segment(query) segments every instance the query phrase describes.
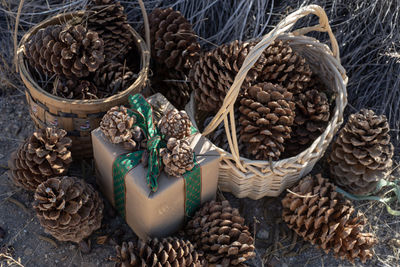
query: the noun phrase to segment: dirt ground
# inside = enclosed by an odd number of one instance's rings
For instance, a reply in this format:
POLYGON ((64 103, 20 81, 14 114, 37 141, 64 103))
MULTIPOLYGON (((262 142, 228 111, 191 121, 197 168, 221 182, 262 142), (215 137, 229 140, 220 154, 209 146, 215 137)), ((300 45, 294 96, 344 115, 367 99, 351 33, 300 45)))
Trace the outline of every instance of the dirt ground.
MULTIPOLYGON (((76 244, 68 242, 64 243, 58 241, 44 233, 31 207, 33 198, 32 194, 15 187, 7 175, 7 161, 11 152, 33 131, 33 127, 23 94, 11 96, 4 96, 0 98, 0 128, 2 132, 0 138, 0 266, 86 266, 111 266, 115 264, 108 258, 114 255, 114 245, 122 241, 136 239, 135 235, 110 206, 106 200, 105 212, 102 227, 91 236, 88 242, 92 244, 89 252, 87 248, 81 248, 76 244)), ((222 196, 231 201, 232 205, 238 208, 245 218, 256 238, 257 257, 247 263, 251 266, 352 266, 351 263, 335 259, 331 253, 327 255, 322 251, 304 242, 299 238, 281 222, 280 215, 281 210, 280 198, 266 198, 256 201, 248 199, 237 199, 230 194, 224 192, 222 196)), ((365 212, 370 222, 367 229, 375 233, 380 241, 375 248, 375 255, 373 259, 364 264, 358 261, 354 262, 356 266, 400 266, 400 218, 388 215, 382 204, 369 202, 357 202, 356 207, 365 212)), ((75 162, 68 175, 77 176, 96 186, 92 161, 75 162)), ((324 163, 317 165, 313 173, 322 171, 324 163)))

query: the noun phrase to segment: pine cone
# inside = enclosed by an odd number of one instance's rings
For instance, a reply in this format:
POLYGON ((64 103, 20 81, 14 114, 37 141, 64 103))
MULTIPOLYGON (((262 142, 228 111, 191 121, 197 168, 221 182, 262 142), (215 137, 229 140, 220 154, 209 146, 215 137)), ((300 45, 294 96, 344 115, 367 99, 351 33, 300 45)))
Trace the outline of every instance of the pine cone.
POLYGON ((240 122, 242 129, 240 136, 240 141, 247 144, 248 142, 248 153, 257 160, 278 159, 280 155, 284 150, 283 142, 290 137, 291 127, 294 121, 295 113, 294 114, 295 105, 292 101, 293 95, 286 89, 280 86, 269 83, 261 83, 249 88, 240 100, 240 105, 239 110, 241 114, 240 118, 240 122))
POLYGON ((291 138, 287 142, 285 146, 285 154, 292 156, 296 155, 311 145, 313 141, 319 137, 325 130, 329 122, 330 116, 330 110, 328 98, 325 93, 317 91, 316 89, 312 89, 294 96, 296 106, 294 124, 292 128, 291 138))
POLYGON ((45 232, 50 234, 60 241, 72 241, 78 243, 88 236, 94 231, 100 228, 103 215, 103 203, 97 192, 93 189, 91 185, 87 184, 81 179, 64 176, 65 177, 51 178, 39 185, 34 196, 35 201, 33 205, 39 219, 41 225, 45 228, 45 232))
POLYGON ((162 149, 160 155, 163 159, 164 169, 169 175, 176 177, 182 177, 182 175, 188 171, 192 170, 194 166, 194 154, 193 150, 190 146, 190 144, 186 139, 178 140, 172 137, 168 139, 167 148, 162 149))
POLYGON ((373 256, 372 246, 378 241, 372 233, 362 233, 363 227, 366 222, 365 217, 361 214, 354 215, 354 209, 350 201, 346 200, 342 195, 335 191, 335 186, 322 176, 317 174, 316 179, 310 176, 305 177, 291 190, 295 193, 288 193, 282 201, 283 209, 282 218, 288 225, 292 229, 306 240, 316 245, 321 248, 327 253, 332 249, 335 256, 354 262, 354 259, 358 257, 364 262, 373 256))
POLYGON ((165 65, 168 69, 176 69, 174 70, 185 72, 190 69, 199 58, 200 46, 191 25, 182 15, 179 11, 174 11, 172 8, 164 9, 155 8, 149 16, 151 45, 152 51, 151 50, 152 56, 156 61, 159 64, 165 65))
POLYGON ((120 143, 127 142, 132 139, 132 133, 131 129, 136 121, 136 117, 128 115, 127 108, 123 106, 114 106, 105 114, 100 123, 100 128, 105 136, 114 144, 120 143))
POLYGON ((190 86, 188 78, 183 72, 175 71, 171 69, 166 69, 165 66, 157 66, 155 70, 156 75, 153 76, 151 87, 154 92, 158 92, 165 96, 173 106, 179 109, 184 109, 186 104, 189 102, 192 90, 190 86))
POLYGON ((124 148, 128 150, 135 151, 142 150, 146 150, 147 152, 147 141, 146 136, 143 131, 140 127, 136 125, 135 127, 135 125, 131 128, 132 138, 124 142, 123 143, 124 148))
POLYGON ((393 147, 390 141, 389 126, 385 115, 378 116, 371 110, 362 109, 359 113, 350 115, 349 119, 332 146, 332 151, 329 158, 331 176, 334 182, 348 191, 354 194, 366 194, 372 192, 380 179, 384 179, 387 175, 392 165, 393 147))
POLYGON ((94 72, 104 61, 103 48, 103 41, 96 32, 90 31, 81 25, 71 26, 52 25, 40 30, 31 37, 25 45, 25 52, 30 64, 38 69, 38 70, 50 75, 55 74, 69 78, 76 78, 87 77, 90 72, 94 72))
POLYGON ((174 237, 168 237, 159 240, 156 238, 151 240, 146 243, 140 240, 137 249, 134 248, 134 244, 131 242, 123 242, 121 246, 116 246, 117 256, 117 266, 135 267, 136 266, 178 266, 183 267, 187 266, 194 267, 200 267, 204 265, 202 254, 197 252, 192 244, 188 241, 174 237))
POLYGON ((204 204, 202 208, 196 213, 193 219, 189 221, 186 227, 186 233, 189 238, 200 250, 204 251, 206 258, 210 264, 220 264, 223 266, 244 266, 245 261, 255 256, 255 252, 254 241, 248 229, 244 224, 244 218, 241 217, 238 210, 231 207, 228 201, 217 202, 212 201, 204 204))
POLYGON ((310 87, 311 78, 312 72, 309 66, 306 62, 304 58, 292 50, 287 41, 276 40, 270 44, 264 52, 264 56, 266 59, 263 69, 258 78, 259 81, 264 82, 268 82, 280 84, 294 94, 299 93, 310 87))
POLYGON ((97 32, 104 41, 104 53, 107 60, 122 59, 128 52, 132 46, 133 38, 124 8, 119 1, 111 0, 90 0, 88 7, 86 11, 87 17, 88 28, 93 31, 97 32))
MULTIPOLYGON (((235 77, 250 50, 256 44, 252 43, 239 43, 239 41, 235 41, 229 44, 225 44, 201 56, 199 60, 194 66, 190 74, 190 79, 195 92, 195 96, 199 109, 210 112, 216 112, 221 106, 226 94, 233 83, 235 77)), ((242 85, 242 90, 248 87, 250 82, 256 80, 265 63, 266 58, 262 55, 253 67, 248 73, 242 85)))
POLYGON ((9 164, 10 170, 10 175, 15 184, 27 190, 33 191, 36 190, 37 186, 51 177, 62 175, 67 172, 69 166, 72 161, 71 153, 69 149, 72 143, 71 139, 66 136, 67 132, 62 129, 50 128, 36 130, 18 149, 11 159, 9 164))
POLYGON ((133 83, 137 75, 130 70, 127 66, 118 62, 110 62, 99 68, 96 72, 93 79, 97 87, 103 88, 106 93, 105 96, 107 97, 113 95, 126 89, 133 83))
POLYGON ((159 123, 159 128, 161 132, 165 136, 167 140, 172 137, 178 139, 182 139, 191 135, 191 123, 190 119, 184 110, 179 111, 176 109, 171 109, 167 114, 162 117, 159 123))
POLYGON ((61 97, 69 99, 81 99, 83 100, 88 99, 99 99, 98 94, 97 87, 91 82, 87 80, 65 79, 62 78, 55 81, 53 90, 52 94, 61 97))

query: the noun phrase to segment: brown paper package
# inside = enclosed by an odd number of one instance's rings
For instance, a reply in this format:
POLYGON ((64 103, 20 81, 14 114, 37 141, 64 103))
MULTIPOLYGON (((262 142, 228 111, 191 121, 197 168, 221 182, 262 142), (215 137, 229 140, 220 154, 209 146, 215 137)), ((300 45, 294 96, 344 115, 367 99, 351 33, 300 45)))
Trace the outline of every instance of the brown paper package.
MULTIPOLYGON (((140 238, 145 240, 149 237, 163 237, 171 235, 183 227, 184 221, 184 215, 185 191, 183 178, 172 177, 162 172, 158 180, 159 187, 156 192, 152 192, 146 183, 146 177, 147 169, 140 164, 127 174, 125 179, 126 197, 125 205, 127 223, 140 238)), ((196 156, 196 160, 201 169, 202 184, 201 187, 201 201, 202 203, 215 199, 218 181, 219 163, 219 155, 209 140, 199 134, 195 134, 189 138, 191 146, 194 150, 196 156)), ((96 163, 97 181, 103 193, 114 206, 114 202, 112 168, 113 163, 116 157, 129 152, 118 145, 110 143, 99 128, 92 132, 92 137, 94 157, 96 163)), ((147 100, 152 104, 156 101, 163 104, 164 109, 162 113, 171 108, 173 108, 162 95, 158 94, 147 100)))

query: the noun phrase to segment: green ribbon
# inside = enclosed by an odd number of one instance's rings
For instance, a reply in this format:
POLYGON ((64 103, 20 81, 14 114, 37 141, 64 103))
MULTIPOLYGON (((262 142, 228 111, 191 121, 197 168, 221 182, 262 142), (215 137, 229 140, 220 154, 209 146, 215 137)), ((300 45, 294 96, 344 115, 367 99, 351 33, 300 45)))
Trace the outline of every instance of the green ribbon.
MULTIPOLYGON (((156 192, 158 188, 158 178, 160 174, 162 165, 160 154, 160 149, 166 146, 160 133, 157 128, 153 118, 153 111, 151 106, 140 93, 129 97, 129 103, 132 109, 128 109, 128 115, 137 117, 135 125, 139 126, 143 131, 146 136, 147 142, 147 149, 149 153, 148 168, 146 176, 147 184, 152 192, 156 192)), ((140 163, 144 151, 138 151, 120 155, 114 160, 112 171, 113 175, 114 195, 115 205, 120 214, 125 218, 125 197, 126 193, 125 182, 125 178, 128 173, 140 163)), ((191 171, 184 173, 185 189, 185 215, 191 216, 201 203, 201 172, 199 166, 195 160, 195 166, 191 171)), ((197 132, 193 128, 192 133, 197 132)))
POLYGON ((387 211, 392 215, 396 216, 400 216, 400 210, 395 210, 390 207, 390 203, 395 202, 400 203, 400 180, 395 180, 397 181, 392 182, 382 179, 378 183, 376 188, 371 194, 367 195, 355 195, 348 192, 336 186, 336 191, 342 194, 346 197, 353 200, 357 201, 364 200, 369 200, 378 201, 382 203, 386 206, 387 211), (385 187, 391 188, 381 196, 376 196, 374 195, 381 191, 385 187), (390 193, 394 193, 392 196, 384 197, 390 194, 390 193))

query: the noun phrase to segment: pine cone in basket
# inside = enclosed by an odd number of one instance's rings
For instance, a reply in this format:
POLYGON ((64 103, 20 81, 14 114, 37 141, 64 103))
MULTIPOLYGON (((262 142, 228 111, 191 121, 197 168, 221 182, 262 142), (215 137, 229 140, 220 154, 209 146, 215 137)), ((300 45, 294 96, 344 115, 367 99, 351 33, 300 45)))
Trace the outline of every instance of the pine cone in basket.
POLYGON ((167 69, 163 66, 157 66, 155 70, 156 75, 153 76, 151 87, 154 92, 158 92, 165 96, 173 106, 179 109, 184 109, 186 104, 190 101, 190 95, 192 91, 188 78, 183 72, 177 71, 171 69, 167 69))
POLYGON ((191 122, 187 113, 183 110, 179 111, 176 109, 172 109, 165 114, 161 119, 158 126, 161 132, 165 136, 167 140, 172 137, 178 139, 182 139, 191 135, 191 122))
POLYGON ((194 267, 199 267, 204 266, 202 254, 196 251, 193 245, 188 241, 174 237, 168 237, 160 239, 155 238, 146 242, 139 240, 137 249, 132 242, 123 242, 121 246, 116 246, 117 258, 116 256, 117 262, 116 266, 124 266, 128 267, 143 266, 178 266, 183 267, 187 266, 194 267))
POLYGON ((222 266, 244 266, 245 261, 255 256, 255 251, 254 241, 247 227, 244 223, 244 218, 241 217, 238 210, 231 207, 228 201, 217 202, 212 201, 204 204, 203 206, 188 223, 185 230, 187 235, 192 242, 197 245, 197 249, 202 250, 205 254, 206 260, 211 264, 219 264, 222 266))
POLYGON ((90 0, 86 11, 88 28, 93 31, 97 32, 104 41, 104 53, 107 60, 122 59, 128 52, 132 46, 133 38, 124 8, 119 1, 111 0, 90 0))
POLYGON ((164 171, 170 175, 176 177, 182 177, 182 175, 188 171, 192 170, 194 166, 194 154, 193 150, 190 146, 190 142, 184 139, 180 140, 170 137, 167 143, 167 148, 161 149, 160 155, 162 158, 164 166, 164 171))
POLYGON ((63 177, 51 178, 39 185, 36 190, 34 197, 34 208, 41 225, 45 228, 45 232, 50 234, 60 241, 72 241, 78 243, 90 235, 94 231, 100 228, 103 215, 103 202, 98 193, 88 184, 84 182, 84 180, 73 177, 63 177))
POLYGON ((288 42, 280 40, 273 41, 264 52, 264 56, 266 60, 262 71, 259 75, 258 80, 262 82, 266 82, 277 83, 288 89, 288 90, 294 94, 302 92, 310 86, 312 71, 304 58, 300 55, 293 51, 288 42))
POLYGON ((103 49, 104 43, 97 33, 86 29, 83 25, 78 25, 74 26, 68 25, 63 26, 59 25, 52 25, 45 28, 41 29, 29 39, 25 46, 24 52, 28 59, 31 66, 35 66, 38 70, 50 75, 54 74, 70 78, 76 78, 87 77, 90 72, 94 72, 104 61, 103 49))
MULTIPOLYGON (((225 44, 201 56, 199 60, 194 66, 190 74, 190 79, 195 92, 195 97, 198 104, 197 105, 200 110, 211 112, 216 112, 221 106, 225 97, 233 82, 236 75, 243 63, 247 55, 255 43, 240 43, 239 41, 235 41, 229 44, 225 44)), ((262 55, 248 73, 242 85, 242 90, 248 87, 249 83, 257 79, 265 63, 266 58, 262 55)))
POLYGON ((70 99, 79 99, 83 100, 98 99, 98 94, 97 87, 93 83, 87 80, 66 79, 62 78, 55 81, 53 90, 52 94, 65 98, 70 99))
POLYGON ((198 59, 200 50, 200 46, 191 25, 182 15, 179 11, 174 11, 172 8, 164 9, 155 8, 149 16, 151 45, 152 51, 151 50, 152 56, 158 64, 164 65, 169 69, 185 72, 191 68, 198 59))
POLYGON ((43 129, 38 129, 28 138, 25 141, 12 156, 9 163, 10 171, 10 175, 15 184, 27 190, 33 191, 36 190, 37 186, 51 177, 62 175, 67 172, 69 166, 72 160, 70 149, 72 142, 70 138, 66 136, 67 132, 64 129, 48 128, 43 129))
POLYGON ((241 115, 239 120, 242 128, 240 135, 240 141, 248 145, 248 154, 258 160, 274 159, 278 159, 284 150, 284 143, 286 139, 290 138, 291 128, 293 124, 295 115, 294 110, 296 105, 292 101, 293 95, 285 88, 279 85, 268 83, 261 83, 249 88, 241 98, 239 110, 241 115))
POLYGON ((111 61, 101 67, 95 72, 94 77, 94 81, 97 87, 102 88, 105 92, 105 97, 110 96, 125 90, 133 83, 137 75, 133 72, 128 67, 121 63, 111 61))
POLYGON ((393 147, 390 141, 389 126, 385 115, 377 115, 371 110, 362 109, 359 113, 350 115, 349 120, 341 130, 337 138, 332 146, 332 151, 329 157, 330 169, 333 181, 338 185, 348 191, 354 194, 366 194, 372 192, 380 179, 384 179, 388 174, 392 165, 393 147))
POLYGON ((315 178, 308 176, 300 180, 299 184, 292 189, 292 193, 288 193, 282 201, 283 209, 282 218, 288 225, 292 229, 306 240, 321 248, 327 253, 332 250, 335 256, 354 262, 354 258, 360 258, 363 263, 373 255, 372 247, 377 241, 373 233, 366 233, 362 232, 364 226, 367 221, 362 213, 354 214, 354 208, 350 201, 346 200, 342 195, 335 191, 335 186, 319 174, 315 178))
POLYGON ((313 141, 321 135, 325 130, 329 122, 330 116, 330 108, 328 99, 325 93, 315 89, 311 89, 299 94, 294 97, 296 106, 294 124, 292 128, 291 138, 287 142, 285 145, 285 154, 292 156, 296 155, 311 145, 313 141))

